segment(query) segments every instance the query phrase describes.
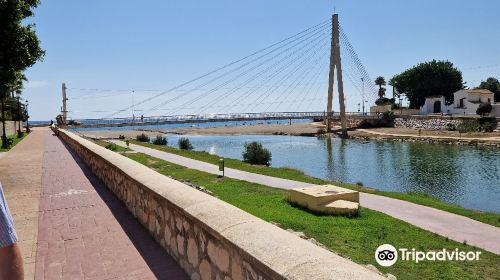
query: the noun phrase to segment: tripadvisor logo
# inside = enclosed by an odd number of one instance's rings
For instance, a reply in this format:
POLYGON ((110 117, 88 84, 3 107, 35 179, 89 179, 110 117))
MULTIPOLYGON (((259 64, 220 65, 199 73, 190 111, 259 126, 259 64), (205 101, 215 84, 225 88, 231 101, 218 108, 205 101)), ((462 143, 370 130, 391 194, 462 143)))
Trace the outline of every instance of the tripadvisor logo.
POLYGON ((459 251, 459 249, 452 250, 444 249, 433 251, 418 251, 414 248, 410 250, 406 248, 399 248, 399 251, 393 246, 389 244, 385 244, 378 247, 375 252, 375 259, 380 266, 387 267, 394 265, 399 258, 402 261, 409 261, 417 263, 424 261, 478 261, 480 257, 481 251, 459 251))

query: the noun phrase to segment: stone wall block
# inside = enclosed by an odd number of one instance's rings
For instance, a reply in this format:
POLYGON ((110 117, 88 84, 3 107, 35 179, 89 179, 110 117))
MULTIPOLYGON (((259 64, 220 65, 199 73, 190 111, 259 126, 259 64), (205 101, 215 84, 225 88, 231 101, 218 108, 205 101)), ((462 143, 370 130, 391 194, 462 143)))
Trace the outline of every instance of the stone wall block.
POLYGON ((199 262, 199 251, 198 246, 195 239, 193 238, 189 238, 188 241, 187 250, 187 254, 188 260, 191 265, 196 268, 198 266, 199 262))
POLYGON ((180 255, 186 255, 184 254, 185 252, 185 242, 184 244, 185 238, 181 235, 177 235, 177 241, 178 251, 180 255))
POLYGON ((200 263, 199 268, 199 270, 201 277, 202 280, 211 280, 212 278, 212 269, 210 263, 205 259, 200 263))
POLYGON ((223 248, 222 247, 215 244, 211 241, 209 241, 207 248, 207 253, 212 263, 216 264, 217 268, 226 273, 229 271, 229 255, 227 251, 223 248))

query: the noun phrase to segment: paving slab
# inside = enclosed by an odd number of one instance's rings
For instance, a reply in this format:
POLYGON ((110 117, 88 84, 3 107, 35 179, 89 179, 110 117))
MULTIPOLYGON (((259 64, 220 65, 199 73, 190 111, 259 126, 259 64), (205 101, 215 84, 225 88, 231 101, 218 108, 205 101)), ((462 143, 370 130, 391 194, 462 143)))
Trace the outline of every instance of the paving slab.
POLYGON ((43 135, 45 143, 41 181, 42 188, 39 209, 38 254, 36 260, 36 279, 189 279, 179 266, 149 234, 130 213, 122 202, 96 177, 92 173, 81 159, 47 130, 43 135))
MULTIPOLYGON (((359 193, 360 206, 373 210, 381 212, 414 225, 418 227, 462 243, 463 242, 500 255, 500 228, 490 225, 459 215, 433 208, 401 200, 391 198, 367 193, 359 193)), ((276 188, 287 189, 311 187, 316 185, 307 183, 263 175, 229 168, 225 168, 225 176, 231 178, 260 184, 276 188)), ((135 144, 130 144, 129 148, 135 151, 142 153, 186 167, 214 174, 219 174, 218 166, 208 163, 165 152, 135 144)), ((125 142, 118 140, 108 140, 111 142, 121 146, 126 147, 125 142)))
POLYGON ((18 244, 20 247, 24 263, 25 279, 29 280, 34 279, 35 273, 35 261, 37 254, 36 250, 37 246, 38 220, 40 192, 41 185, 42 162, 44 151, 44 131, 39 129, 33 129, 23 140, 6 153, 2 153, 0 160, 0 180, 2 184, 7 202, 14 220, 14 224, 18 237, 18 244))

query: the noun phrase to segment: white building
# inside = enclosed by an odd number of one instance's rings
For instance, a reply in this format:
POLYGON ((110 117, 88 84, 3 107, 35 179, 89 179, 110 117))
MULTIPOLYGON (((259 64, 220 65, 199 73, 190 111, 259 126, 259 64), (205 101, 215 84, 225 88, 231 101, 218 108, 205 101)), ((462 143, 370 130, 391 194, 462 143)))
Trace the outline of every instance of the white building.
POLYGON ((489 103, 492 105, 493 109, 491 113, 492 116, 500 117, 500 103, 494 103, 494 93, 488 90, 482 89, 463 89, 454 93, 454 102, 451 104, 446 104, 444 96, 440 95, 426 97, 424 105, 420 109, 420 113, 425 115, 430 114, 441 114, 464 115, 476 115, 476 111, 481 103, 489 103))

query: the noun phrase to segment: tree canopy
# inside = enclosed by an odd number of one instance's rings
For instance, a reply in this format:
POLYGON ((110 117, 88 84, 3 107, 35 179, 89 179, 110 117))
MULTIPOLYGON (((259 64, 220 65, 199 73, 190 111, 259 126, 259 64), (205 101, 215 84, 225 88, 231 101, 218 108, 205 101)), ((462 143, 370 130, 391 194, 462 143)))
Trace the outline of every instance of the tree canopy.
POLYGON ((385 78, 381 76, 380 76, 375 79, 375 84, 379 86, 379 89, 378 93, 379 99, 382 99, 385 95, 386 90, 383 86, 387 85, 386 84, 385 78))
MULTIPOLYGON (((40 46, 40 42, 36 34, 34 24, 25 24, 23 21, 27 18, 33 16, 33 9, 38 6, 40 0, 0 0, 0 95, 2 130, 2 148, 6 148, 8 144, 5 128, 6 110, 11 102, 8 100, 10 92, 16 92, 21 93, 23 83, 26 79, 23 73, 26 69, 34 64, 43 57, 45 53, 40 46)), ((18 113, 10 111, 12 116, 17 115, 19 121, 24 115, 18 105, 18 113)), ((12 109, 17 106, 11 106, 12 109)))
POLYGON ((500 84, 499 80, 493 77, 489 77, 486 81, 482 81, 478 88, 481 89, 485 89, 489 90, 494 93, 494 98, 495 102, 500 102, 500 84))
POLYGON ((0 97, 3 98, 12 90, 12 86, 20 82, 20 73, 34 64, 44 56, 44 51, 41 49, 39 40, 35 32, 35 24, 23 24, 23 20, 33 15, 33 9, 38 6, 40 0, 9 0, 7 1, 0 1, 0 97))
POLYGON ((461 71, 454 67, 453 63, 446 61, 439 61, 434 60, 419 64, 395 76, 390 80, 389 84, 395 88, 398 93, 405 94, 410 103, 410 108, 420 108, 425 102, 426 96, 443 95, 447 103, 453 102, 453 93, 464 88, 464 85, 461 71))

